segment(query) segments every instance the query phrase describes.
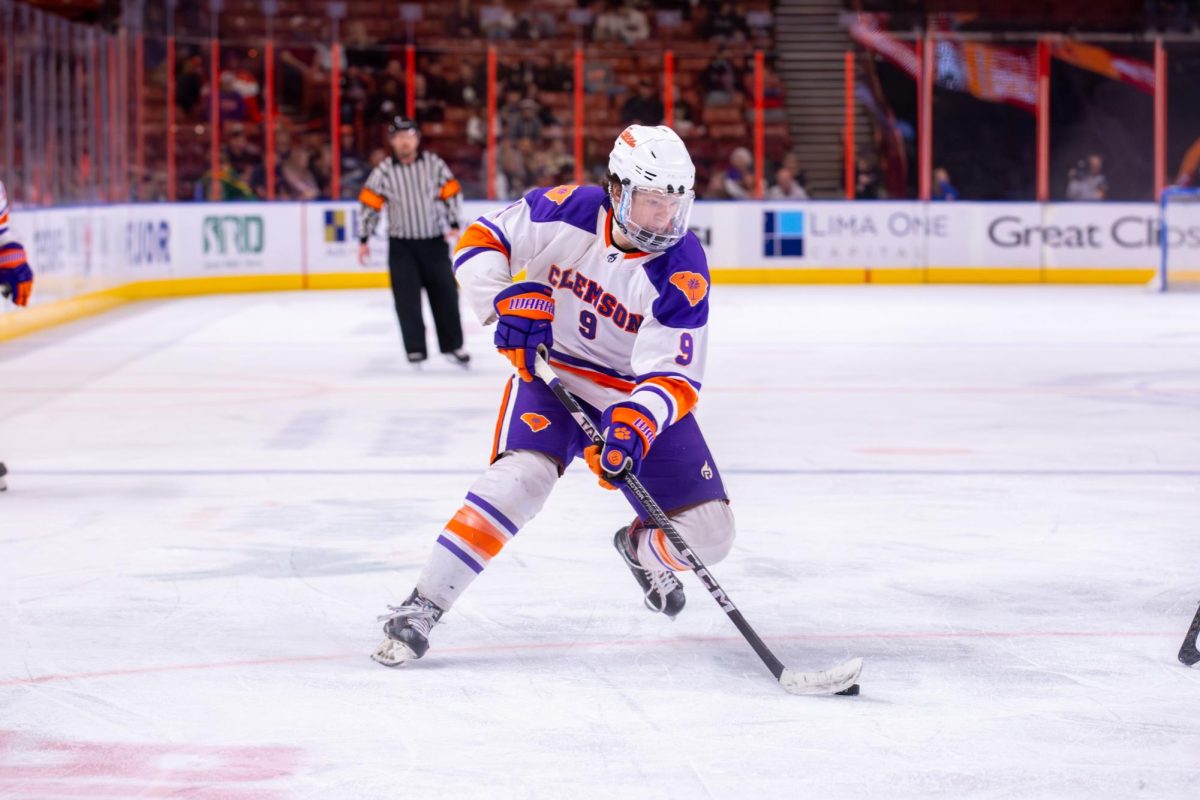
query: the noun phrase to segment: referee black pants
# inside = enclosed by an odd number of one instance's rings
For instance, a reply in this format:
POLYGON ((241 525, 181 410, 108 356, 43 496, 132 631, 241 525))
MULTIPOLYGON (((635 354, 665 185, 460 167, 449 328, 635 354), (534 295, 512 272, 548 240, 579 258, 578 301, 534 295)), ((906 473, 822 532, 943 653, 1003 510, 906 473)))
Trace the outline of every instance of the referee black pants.
POLYGON ((421 301, 422 287, 427 292, 434 320, 440 351, 447 354, 463 347, 463 336, 459 310, 457 287, 450 261, 448 244, 443 237, 426 239, 389 238, 388 260, 391 286, 405 349, 408 354, 428 355, 421 301))

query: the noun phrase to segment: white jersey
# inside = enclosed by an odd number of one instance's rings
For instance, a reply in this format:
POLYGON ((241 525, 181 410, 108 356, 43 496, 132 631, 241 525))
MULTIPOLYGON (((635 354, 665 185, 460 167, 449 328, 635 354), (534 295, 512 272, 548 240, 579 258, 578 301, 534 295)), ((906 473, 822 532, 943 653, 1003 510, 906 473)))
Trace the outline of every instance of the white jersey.
POLYGON ((9 202, 3 182, 0 180, 0 239, 5 238, 9 232, 9 202))
POLYGON ((613 212, 606 190, 596 186, 567 186, 535 190, 502 210, 481 217, 465 230, 455 250, 455 276, 475 313, 484 325, 496 319, 492 300, 523 270, 527 279, 552 286, 556 305, 550 362, 570 390, 601 411, 615 402, 632 398, 656 419, 659 433, 691 411, 697 401, 704 374, 710 280, 705 253, 692 232, 662 253, 623 252, 612 240, 613 212))

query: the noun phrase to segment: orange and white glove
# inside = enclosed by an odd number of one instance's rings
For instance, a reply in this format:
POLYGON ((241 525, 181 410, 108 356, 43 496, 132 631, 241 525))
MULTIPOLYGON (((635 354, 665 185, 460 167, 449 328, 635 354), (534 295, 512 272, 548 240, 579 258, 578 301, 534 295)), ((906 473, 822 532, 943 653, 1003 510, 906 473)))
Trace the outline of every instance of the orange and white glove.
POLYGON ((585 449, 584 455, 590 469, 599 477, 601 487, 612 490, 629 475, 637 475, 644 458, 657 435, 657 424, 649 411, 639 404, 627 401, 611 405, 603 414, 601 427, 604 431, 604 445, 594 444, 585 449))
POLYGON ((536 282, 520 282, 508 287, 496 296, 494 303, 498 318, 494 339, 495 347, 511 361, 523 381, 530 383, 533 379, 533 368, 539 347, 544 346, 549 350, 553 341, 552 323, 554 318, 555 304, 552 287, 536 282))

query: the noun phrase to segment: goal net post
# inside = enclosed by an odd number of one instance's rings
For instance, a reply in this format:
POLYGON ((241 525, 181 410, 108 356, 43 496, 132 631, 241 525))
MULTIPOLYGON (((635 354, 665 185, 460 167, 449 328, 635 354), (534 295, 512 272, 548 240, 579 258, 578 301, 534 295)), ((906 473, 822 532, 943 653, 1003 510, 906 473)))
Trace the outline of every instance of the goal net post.
POLYGON ((1151 288, 1160 292, 1185 290, 1200 291, 1200 187, 1182 187, 1172 186, 1164 189, 1160 198, 1157 229, 1159 249, 1158 262, 1155 276, 1151 283, 1151 288))

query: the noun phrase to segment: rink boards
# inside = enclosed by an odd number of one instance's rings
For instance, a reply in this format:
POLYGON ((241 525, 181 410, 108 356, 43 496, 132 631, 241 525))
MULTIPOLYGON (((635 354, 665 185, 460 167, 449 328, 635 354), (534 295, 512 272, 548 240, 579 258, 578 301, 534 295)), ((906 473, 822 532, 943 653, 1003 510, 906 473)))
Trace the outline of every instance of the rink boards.
MULTIPOLYGON (((1151 203, 931 203, 881 202, 698 202, 691 227, 704 244, 716 282, 771 283, 1146 283, 1159 265, 1158 206, 1151 203)), ((32 307, 17 318, 0 310, 0 340, 135 299, 214 292, 376 287, 386 285, 384 225, 376 231, 369 263, 362 268, 356 260, 360 206, 351 202, 303 203, 163 203, 18 210, 13 215, 14 233, 26 244, 37 275, 32 307)), ((1168 222, 1172 269, 1200 270, 1200 202, 1172 205, 1168 222)), ((467 202, 468 220, 499 206, 498 202, 467 202)))

